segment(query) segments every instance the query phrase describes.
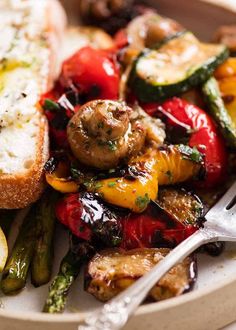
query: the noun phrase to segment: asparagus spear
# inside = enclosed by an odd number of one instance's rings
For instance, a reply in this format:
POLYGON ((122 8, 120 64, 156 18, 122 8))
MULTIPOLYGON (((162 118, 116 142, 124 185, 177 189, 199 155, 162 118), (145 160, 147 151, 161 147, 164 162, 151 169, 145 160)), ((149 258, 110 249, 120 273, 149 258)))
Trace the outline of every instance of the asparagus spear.
POLYGON ((37 287, 46 284, 50 280, 52 271, 53 256, 54 252, 53 247, 53 241, 55 226, 55 203, 57 199, 58 195, 56 192, 47 191, 42 198, 38 204, 37 211, 37 239, 33 258, 31 268, 31 279, 33 284, 37 287))
POLYGON ((29 212, 25 218, 21 227, 16 241, 14 245, 13 249, 3 273, 1 284, 2 291, 6 294, 12 294, 18 291, 24 287, 26 282, 27 273, 33 256, 36 239, 36 205, 34 205, 29 212))
POLYGON ((76 249, 70 248, 68 252, 63 259, 60 265, 59 272, 57 276, 54 279, 49 289, 49 294, 43 309, 43 312, 50 313, 60 313, 64 310, 66 303, 69 290, 74 281, 77 277, 79 273, 82 264, 94 253, 92 247, 88 243, 84 242, 79 242, 76 249))

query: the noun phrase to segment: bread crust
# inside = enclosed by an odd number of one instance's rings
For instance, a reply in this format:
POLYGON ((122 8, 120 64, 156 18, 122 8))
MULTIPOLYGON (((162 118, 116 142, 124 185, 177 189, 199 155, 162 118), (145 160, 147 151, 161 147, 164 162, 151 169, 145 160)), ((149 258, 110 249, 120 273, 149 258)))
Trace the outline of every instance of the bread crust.
POLYGON ((36 157, 32 166, 26 172, 18 173, 13 175, 5 174, 0 175, 0 207, 3 209, 10 209, 23 208, 34 202, 39 198, 42 193, 45 186, 43 169, 44 165, 47 160, 49 156, 49 147, 48 128, 48 124, 46 119, 44 115, 40 113, 39 120, 39 128, 37 140, 36 157))
MULTIPOLYGON (((36 152, 33 163, 28 170, 14 174, 0 174, 0 209, 16 209, 23 208, 36 201, 42 193, 45 187, 44 172, 43 168, 45 163, 48 159, 49 155, 49 140, 48 125, 46 117, 39 110, 36 116, 39 129, 36 141, 36 152)), ((66 25, 66 15, 60 3, 56 0, 52 0, 48 2, 48 7, 46 11, 47 15, 45 18, 47 26, 46 31, 49 47, 49 60, 48 77, 41 77, 46 80, 45 87, 47 90, 51 87, 58 74, 60 61, 57 54, 59 53, 58 49, 63 37, 63 32, 66 25)))

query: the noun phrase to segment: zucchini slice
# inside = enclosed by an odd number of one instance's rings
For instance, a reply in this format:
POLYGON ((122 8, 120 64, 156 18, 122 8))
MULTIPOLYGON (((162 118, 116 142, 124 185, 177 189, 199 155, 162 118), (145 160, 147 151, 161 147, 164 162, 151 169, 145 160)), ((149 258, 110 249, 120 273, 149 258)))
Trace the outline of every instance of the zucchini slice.
POLYGON ((236 126, 232 120, 224 104, 219 88, 218 84, 215 78, 211 77, 210 79, 205 82, 202 88, 203 93, 206 101, 211 115, 215 120, 221 130, 222 134, 225 138, 229 145, 230 146, 235 149, 236 147, 236 126))
MULTIPOLYGON (((85 277, 85 290, 93 295, 98 299, 102 301, 108 301, 135 282, 139 278, 149 271, 152 267, 163 259, 171 250, 166 248, 156 249, 148 249, 142 248, 126 251, 121 249, 105 250, 96 254, 90 262, 87 269, 85 277)), ((150 292, 150 297, 156 300, 161 300, 180 295, 192 289, 194 283, 196 278, 196 260, 192 257, 188 257, 171 269, 154 287, 150 292)))
POLYGON ((168 41, 157 50, 148 49, 141 53, 135 61, 130 75, 129 84, 131 88, 139 99, 144 102, 158 101, 184 92, 206 81, 212 74, 217 66, 223 62, 229 55, 228 49, 224 45, 216 44, 209 44, 201 43, 191 32, 186 32, 177 37, 168 41))

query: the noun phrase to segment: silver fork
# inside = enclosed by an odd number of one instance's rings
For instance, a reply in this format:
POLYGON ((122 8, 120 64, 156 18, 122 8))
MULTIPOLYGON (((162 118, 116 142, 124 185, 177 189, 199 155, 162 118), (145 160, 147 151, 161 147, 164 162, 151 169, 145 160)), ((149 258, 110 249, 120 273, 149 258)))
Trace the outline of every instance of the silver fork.
POLYGON ((185 240, 174 249, 148 273, 138 280, 131 286, 109 302, 105 304, 102 308, 97 310, 89 315, 85 320, 85 324, 78 327, 78 330, 116 330, 120 329, 125 325, 129 318, 135 311, 145 298, 154 285, 176 264, 181 261, 199 247, 204 244, 219 241, 236 241, 236 181, 232 186, 213 208, 212 207, 206 215, 206 221, 204 228, 200 229, 191 236, 185 240))

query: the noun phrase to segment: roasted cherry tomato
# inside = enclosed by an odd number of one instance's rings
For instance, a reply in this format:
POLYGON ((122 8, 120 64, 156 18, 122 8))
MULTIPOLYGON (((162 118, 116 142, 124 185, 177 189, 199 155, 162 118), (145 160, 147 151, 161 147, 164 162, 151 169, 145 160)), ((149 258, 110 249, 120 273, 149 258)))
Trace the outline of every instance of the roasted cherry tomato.
POLYGON ((209 115, 195 105, 191 104, 184 100, 176 97, 166 101, 162 104, 150 104, 144 105, 145 110, 152 115, 160 113, 163 115, 166 120, 167 129, 175 127, 180 127, 188 133, 190 147, 196 147, 205 157, 205 166, 206 174, 205 179, 202 185, 205 187, 212 187, 222 182, 225 178, 227 167, 227 153, 224 141, 217 129, 215 124, 209 115))
POLYGON ((104 50, 100 50, 89 47, 84 47, 78 51, 71 57, 63 63, 62 70, 60 77, 60 82, 63 87, 69 87, 73 84, 80 90, 82 94, 86 94, 87 101, 98 98, 103 99, 118 99, 119 87, 119 70, 114 58, 114 53, 104 50))

